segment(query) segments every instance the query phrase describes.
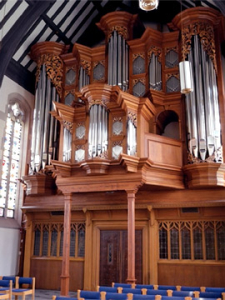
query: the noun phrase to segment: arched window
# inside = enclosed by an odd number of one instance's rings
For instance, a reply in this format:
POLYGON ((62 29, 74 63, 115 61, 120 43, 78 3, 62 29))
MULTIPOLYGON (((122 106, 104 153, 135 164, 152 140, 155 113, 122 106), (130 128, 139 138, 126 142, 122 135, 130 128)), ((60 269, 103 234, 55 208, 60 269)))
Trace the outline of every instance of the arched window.
POLYGON ((16 202, 18 195, 18 187, 19 183, 18 180, 20 177, 20 170, 21 154, 23 130, 24 112, 21 108, 17 101, 13 103, 8 105, 8 112, 6 121, 4 138, 3 145, 2 168, 2 172, 0 184, 0 217, 14 218, 15 214, 16 202))

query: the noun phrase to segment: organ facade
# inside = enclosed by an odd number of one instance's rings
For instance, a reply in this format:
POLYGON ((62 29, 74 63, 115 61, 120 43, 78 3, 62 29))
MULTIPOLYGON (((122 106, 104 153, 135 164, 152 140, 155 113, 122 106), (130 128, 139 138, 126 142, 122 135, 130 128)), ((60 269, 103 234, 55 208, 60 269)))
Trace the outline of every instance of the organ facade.
POLYGON ((37 63, 35 106, 33 121, 31 155, 29 173, 23 179, 26 186, 26 194, 23 209, 26 219, 26 237, 24 267, 24 276, 36 276, 37 288, 61 289, 62 295, 67 295, 69 290, 86 289, 96 289, 96 285, 108 285, 113 282, 123 282, 180 285, 222 286, 222 279, 225 272, 224 260, 225 228, 224 190, 225 184, 224 155, 222 149, 225 125, 224 76, 222 66, 223 54, 220 47, 224 39, 224 18, 215 10, 197 7, 182 12, 171 21, 168 32, 161 32, 148 27, 139 38, 132 38, 138 24, 138 16, 123 12, 112 12, 103 17, 97 25, 105 34, 105 43, 92 49, 76 43, 71 51, 66 45, 53 42, 44 42, 34 45, 31 50, 31 56, 37 63), (179 61, 191 61, 194 86, 194 91, 186 95, 180 93, 179 61), (208 274, 196 280, 195 269, 208 274))

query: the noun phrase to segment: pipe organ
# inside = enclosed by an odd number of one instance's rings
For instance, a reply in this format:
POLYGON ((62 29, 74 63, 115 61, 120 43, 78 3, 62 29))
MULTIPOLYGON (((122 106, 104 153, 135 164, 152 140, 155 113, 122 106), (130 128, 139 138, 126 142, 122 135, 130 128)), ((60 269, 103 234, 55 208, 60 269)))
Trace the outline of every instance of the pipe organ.
POLYGON ((40 43, 32 47, 32 57, 38 62, 36 102, 32 140, 31 163, 31 173, 37 172, 51 164, 51 160, 59 160, 65 162, 82 164, 86 161, 95 159, 110 160, 118 160, 123 153, 132 156, 139 156, 143 154, 141 142, 141 131, 156 133, 164 131, 164 126, 170 122, 171 115, 168 111, 173 111, 177 116, 180 131, 179 136, 185 137, 186 143, 183 148, 189 153, 183 157, 185 164, 190 164, 208 161, 222 163, 221 127, 219 113, 219 96, 217 84, 218 75, 216 62, 214 28, 209 16, 209 10, 201 8, 206 16, 204 22, 194 15, 192 23, 188 25, 187 12, 177 16, 169 25, 172 31, 168 33, 161 33, 148 27, 139 39, 133 39, 132 33, 137 20, 137 16, 122 12, 110 13, 103 17, 97 25, 105 34, 105 44, 92 49, 83 45, 75 44, 70 54, 67 47, 53 42, 40 43), (179 57, 191 62, 195 86, 194 91, 185 96, 185 119, 182 110, 182 98, 179 92, 179 57), (154 107, 154 113, 147 108, 152 116, 151 120, 146 118, 141 99, 145 99, 145 105, 154 107), (182 33, 179 41, 179 29, 182 33), (162 112, 164 117, 159 116, 162 112))
MULTIPOLYGON (((193 270, 207 271, 208 286, 224 278, 224 254, 218 255, 216 240, 223 242, 225 169, 223 162, 222 143, 225 139, 225 93, 220 48, 215 46, 225 40, 225 22, 219 12, 202 6, 184 11, 173 19, 169 26, 170 32, 160 32, 148 27, 140 37, 133 39, 132 33, 138 24, 136 16, 118 11, 103 16, 97 25, 105 34, 105 43, 92 48, 75 43, 70 53, 68 47, 55 42, 42 42, 32 46, 31 55, 37 63, 37 81, 31 156, 30 175, 22 177, 27 189, 23 209, 28 216, 28 220, 24 267, 26 275, 32 274, 38 278, 38 288, 48 288, 45 278, 51 278, 51 289, 58 289, 61 279, 61 289, 64 295, 68 292, 69 280, 71 284, 70 291, 84 288, 90 290, 99 285, 101 256, 107 247, 101 247, 101 232, 106 231, 127 231, 129 253, 127 279, 133 283, 139 280, 135 272, 138 267, 144 284, 171 283, 171 274, 175 273, 183 285, 196 284, 193 270), (185 97, 180 91, 179 61, 191 60, 195 90, 185 97), (49 236, 44 257, 41 241, 39 245, 40 251, 32 253, 35 232, 31 231, 38 226, 49 236), (82 257, 71 255, 75 248, 77 253, 79 236, 75 237, 73 227, 83 223, 82 257), (142 254, 135 258, 135 227, 143 236, 138 242, 143 246, 142 254), (54 241, 57 246, 56 254, 52 256, 50 246, 54 241), (187 256, 184 250, 187 244, 190 252, 187 256), (60 275, 52 277, 52 268, 60 275), (207 247, 207 239, 213 242, 207 247), (213 254, 213 258, 207 255, 207 251, 213 254), (157 249, 150 245, 160 245, 157 249)), ((206 286, 203 278, 199 278, 199 286, 206 286)))
POLYGON ((221 130, 218 97, 217 79, 216 70, 215 44, 212 26, 203 23, 194 24, 197 28, 185 28, 192 36, 190 50, 187 54, 187 60, 191 62, 194 86, 194 92, 187 95, 185 100, 187 121, 188 147, 190 154, 190 162, 199 161, 206 161, 206 160, 218 162, 222 162, 221 130))
POLYGON ((89 158, 104 156, 106 155, 108 148, 108 115, 107 111, 105 107, 97 104, 98 105, 93 105, 90 109, 89 133, 88 144, 89 142, 88 148, 89 158))

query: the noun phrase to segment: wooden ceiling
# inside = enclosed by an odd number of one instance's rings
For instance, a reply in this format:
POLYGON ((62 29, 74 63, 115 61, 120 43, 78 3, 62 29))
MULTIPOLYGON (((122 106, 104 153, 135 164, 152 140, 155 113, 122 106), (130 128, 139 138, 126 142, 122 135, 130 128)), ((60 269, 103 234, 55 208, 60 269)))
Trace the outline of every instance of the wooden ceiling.
MULTIPOLYGON (((0 71, 0 86, 4 75, 6 75, 32 93, 34 93, 35 72, 36 66, 35 62, 29 56, 31 46, 42 41, 54 41, 68 45, 72 48, 74 43, 79 43, 91 47, 93 47, 104 42, 104 34, 97 28, 96 23, 100 20, 103 15, 116 10, 126 11, 133 14, 138 14, 143 27, 152 23, 157 23, 158 28, 163 31, 166 27, 166 24, 171 21, 176 14, 185 9, 196 6, 204 6, 220 10, 225 16, 225 2, 216 0, 200 1, 188 0, 184 1, 178 0, 160 0, 158 9, 150 12, 146 12, 139 9, 138 0, 124 0, 120 1, 112 0, 72 0, 68 1, 58 0, 47 0, 43 1, 37 0, 0 0, 0 60, 1 64, 0 71)), ((142 32, 136 32, 137 38, 142 32)))

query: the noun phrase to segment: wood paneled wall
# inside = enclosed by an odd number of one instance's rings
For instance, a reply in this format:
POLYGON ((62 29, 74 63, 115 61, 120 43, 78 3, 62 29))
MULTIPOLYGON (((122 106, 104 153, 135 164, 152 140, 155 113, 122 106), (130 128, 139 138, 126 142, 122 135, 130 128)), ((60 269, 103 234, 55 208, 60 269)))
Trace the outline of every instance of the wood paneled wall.
MULTIPOLYGON (((30 276, 35 277, 36 279, 36 289, 45 289, 60 290, 60 279, 62 263, 62 259, 48 259, 43 258, 39 259, 31 259, 31 265, 30 276)), ((84 261, 70 261, 70 291, 77 291, 77 289, 83 289, 84 267, 84 261)))
POLYGON ((178 261, 176 262, 158 262, 158 284, 163 285, 200 286, 210 287, 224 287, 225 269, 225 263, 208 263, 204 262, 200 263, 193 263, 189 261, 185 263, 182 263, 178 261))

